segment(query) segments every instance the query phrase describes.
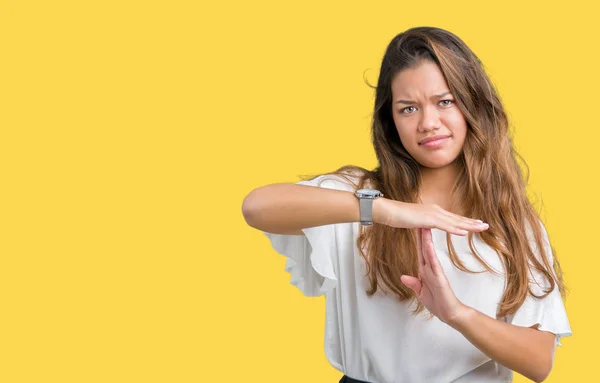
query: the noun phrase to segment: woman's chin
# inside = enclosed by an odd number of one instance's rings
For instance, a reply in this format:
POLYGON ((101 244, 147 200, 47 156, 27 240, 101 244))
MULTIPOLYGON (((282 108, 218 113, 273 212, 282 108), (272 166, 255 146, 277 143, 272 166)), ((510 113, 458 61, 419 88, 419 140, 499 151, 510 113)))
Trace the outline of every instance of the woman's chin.
POLYGON ((443 158, 435 159, 430 158, 426 158, 418 162, 422 165, 421 166, 432 169, 439 169, 447 167, 453 163, 454 159, 443 158))

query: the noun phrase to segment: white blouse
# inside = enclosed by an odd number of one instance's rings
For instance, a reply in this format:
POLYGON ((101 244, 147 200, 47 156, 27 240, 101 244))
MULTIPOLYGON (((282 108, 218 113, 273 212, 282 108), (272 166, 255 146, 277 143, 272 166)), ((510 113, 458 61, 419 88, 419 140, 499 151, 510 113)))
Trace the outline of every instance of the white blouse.
MULTIPOLYGON (((368 286, 364 260, 358 252, 357 241, 359 222, 319 226, 303 229, 304 235, 284 235, 265 232, 275 250, 287 257, 286 270, 291 273, 291 284, 296 286, 307 296, 326 295, 325 355, 332 366, 349 377, 373 383, 442 382, 512 382, 512 371, 492 360, 474 346, 459 332, 442 322, 436 316, 428 322, 425 312, 416 316, 411 315, 411 306, 379 291, 369 298, 365 292, 368 286)), ((495 319, 496 310, 502 296, 505 279, 489 272, 474 274, 464 272, 454 267, 448 255, 444 231, 432 229, 433 240, 437 254, 455 294, 460 301, 495 319)), ((555 289, 542 301, 529 296, 516 314, 500 319, 514 325, 530 327, 539 323, 539 329, 556 334, 556 345, 561 337, 573 335, 559 291, 555 289)), ((467 237, 453 235, 452 240, 457 254, 466 267, 472 271, 485 269, 470 253, 467 237)), ((309 181, 301 181, 297 184, 341 190, 354 191, 354 187, 342 178, 334 175, 324 175, 309 181)), ((496 252, 481 240, 478 235, 474 235, 474 245, 482 258, 494 269, 503 272, 503 266, 496 252)), ((533 283, 534 291, 539 293, 541 288, 533 283)), ((551 248, 547 246, 545 251, 550 255, 551 248)), ((539 283, 544 283, 543 278, 536 278, 539 283)))

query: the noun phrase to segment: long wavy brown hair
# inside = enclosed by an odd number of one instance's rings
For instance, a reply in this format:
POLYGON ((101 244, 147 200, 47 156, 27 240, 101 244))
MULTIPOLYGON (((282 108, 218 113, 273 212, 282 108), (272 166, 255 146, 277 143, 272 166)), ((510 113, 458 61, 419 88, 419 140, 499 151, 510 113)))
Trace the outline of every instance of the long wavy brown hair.
MULTIPOLYGON (((497 313, 498 318, 515 313, 529 294, 539 299, 545 298, 557 285, 564 299, 565 291, 560 264, 553 250, 553 267, 549 262, 543 241, 543 228, 540 218, 526 195, 526 184, 529 170, 520 155, 513 148, 508 119, 498 94, 478 58, 461 39, 446 30, 430 27, 416 27, 399 34, 389 43, 382 61, 377 85, 372 125, 372 140, 379 166, 373 170, 348 165, 326 174, 338 174, 354 183, 357 188, 368 186, 382 191, 386 198, 417 204, 420 181, 420 165, 403 146, 393 120, 391 82, 400 71, 417 66, 425 60, 438 64, 468 125, 466 138, 462 152, 457 159, 460 171, 451 192, 461 200, 460 214, 489 223, 489 229, 478 234, 480 238, 497 252, 505 268, 506 286, 497 313), (535 268, 548 282, 548 287, 540 297, 531 290, 529 275, 535 268), (516 159, 523 162, 527 172, 525 177, 516 159)), ((400 282, 401 275, 418 275, 417 246, 415 230, 389 227, 380 223, 367 228, 361 228, 358 240, 358 248, 366 263, 367 274, 370 284, 367 294, 372 296, 379 288, 393 293, 401 301, 415 301, 414 293, 400 282)), ((462 271, 470 272, 459 259, 451 241, 451 235, 446 234, 451 262, 462 271)), ((473 247, 473 233, 468 233, 470 250, 487 271, 494 272, 473 247)), ((425 308, 417 301, 414 315, 425 308)))

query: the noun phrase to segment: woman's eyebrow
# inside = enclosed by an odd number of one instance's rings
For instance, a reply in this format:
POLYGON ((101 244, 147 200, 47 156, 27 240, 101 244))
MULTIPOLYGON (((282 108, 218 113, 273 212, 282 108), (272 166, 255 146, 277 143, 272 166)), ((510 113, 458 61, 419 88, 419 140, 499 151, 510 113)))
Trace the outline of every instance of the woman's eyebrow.
MULTIPOLYGON (((409 104, 415 104, 416 102, 417 101, 409 100, 398 100, 394 103, 409 104)), ((450 95, 451 93, 450 91, 437 95, 433 95, 432 98, 441 98, 447 95, 450 95)))

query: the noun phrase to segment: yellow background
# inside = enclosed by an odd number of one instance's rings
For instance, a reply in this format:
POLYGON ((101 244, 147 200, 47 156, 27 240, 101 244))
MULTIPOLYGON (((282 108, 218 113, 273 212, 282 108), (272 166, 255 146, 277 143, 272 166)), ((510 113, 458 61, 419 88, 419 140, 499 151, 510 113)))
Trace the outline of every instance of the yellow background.
POLYGON ((2 193, 0 247, 0 382, 8 382, 290 382, 337 382, 341 374, 327 364, 323 350, 324 298, 307 299, 289 283, 289 275, 283 271, 285 260, 271 249, 266 237, 246 225, 241 214, 242 199, 254 188, 269 183, 298 180, 297 175, 330 171, 344 164, 376 166, 368 132, 374 92, 363 83, 363 73, 374 84, 384 49, 396 34, 415 25, 439 26, 457 33, 482 59, 499 90, 516 130, 515 145, 531 166, 530 191, 544 201, 544 217, 571 290, 567 305, 574 336, 564 339, 548 382, 591 382, 597 375, 597 333, 598 218, 598 105, 597 10, 583 0, 552 4, 521 1, 489 3, 476 1, 306 2, 62 1, 2 1, 0 7, 0 148, 2 193))

